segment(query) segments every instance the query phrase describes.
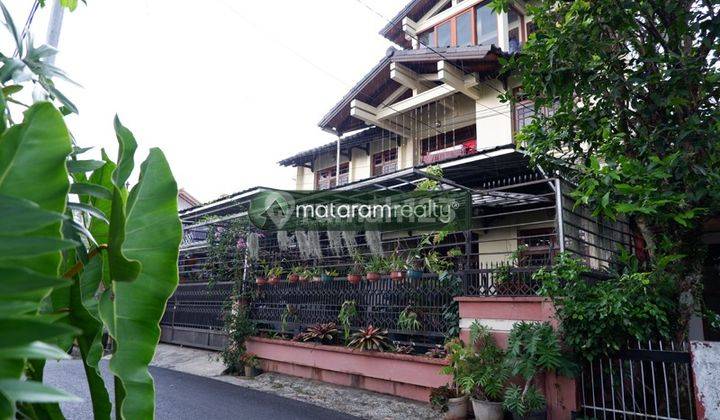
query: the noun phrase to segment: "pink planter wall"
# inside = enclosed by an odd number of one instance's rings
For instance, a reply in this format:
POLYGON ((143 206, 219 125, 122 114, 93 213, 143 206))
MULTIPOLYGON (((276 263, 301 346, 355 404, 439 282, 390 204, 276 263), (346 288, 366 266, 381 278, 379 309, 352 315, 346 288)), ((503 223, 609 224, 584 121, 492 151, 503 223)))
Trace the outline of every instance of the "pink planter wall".
MULTIPOLYGON (((469 339, 469 326, 473 321, 477 320, 491 329, 496 340, 501 346, 506 347, 508 334, 515 322, 522 321, 535 321, 540 322, 549 321, 553 326, 557 326, 557 321, 554 317, 554 309, 552 303, 546 299, 539 297, 458 297, 460 318, 461 338, 466 341, 469 339)), ((576 380, 569 378, 562 377, 552 374, 548 374, 541 380, 548 405, 549 420, 571 419, 571 412, 578 409, 576 380)))
POLYGON ((438 373, 445 364, 444 360, 425 357, 390 353, 360 351, 343 347, 260 338, 248 339, 247 346, 248 351, 257 354, 264 370, 323 381, 335 384, 354 387, 412 399, 427 402, 431 388, 442 386, 450 381, 451 377, 438 373))

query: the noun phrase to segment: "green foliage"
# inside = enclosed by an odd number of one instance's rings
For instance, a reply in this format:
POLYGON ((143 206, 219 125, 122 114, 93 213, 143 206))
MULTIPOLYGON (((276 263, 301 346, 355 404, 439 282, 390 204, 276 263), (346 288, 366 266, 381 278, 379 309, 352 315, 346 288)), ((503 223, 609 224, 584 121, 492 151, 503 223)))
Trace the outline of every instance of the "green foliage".
POLYGON ((344 339, 346 343, 350 336, 350 329, 352 320, 358 315, 356 304, 355 300, 348 300, 343 302, 340 311, 338 315, 338 319, 343 329, 343 333, 344 339))
POLYGON ((397 323, 397 327, 403 330, 413 331, 417 331, 422 329, 422 325, 418 318, 418 314, 409 306, 404 308, 399 315, 397 323))
POLYGON ((442 386, 437 388, 432 389, 429 398, 429 402, 432 409, 443 413, 448 411, 448 403, 449 399, 455 397, 454 391, 447 385, 442 386))
POLYGON ((298 314, 297 308, 291 304, 287 304, 281 315, 281 334, 285 334, 287 330, 288 323, 297 320, 298 314))
POLYGON ((247 222, 243 219, 235 219, 224 225, 215 224, 211 224, 208 230, 208 239, 207 255, 202 272, 208 283, 208 287, 212 287, 216 282, 223 281, 231 281, 238 282, 242 281, 244 265, 244 256, 239 247, 245 240, 245 236, 247 232, 247 222))
MULTIPOLYGON (((460 332, 460 328, 459 324, 460 320, 459 309, 459 302, 452 300, 444 306, 442 312, 443 319, 448 326, 448 330, 444 332, 446 339, 450 339, 458 337, 460 332)), ((449 292, 453 296, 458 296, 462 295, 463 291, 462 279, 457 275, 453 273, 446 272, 439 275, 439 280, 442 282, 447 282, 449 286, 449 292)))
MULTIPOLYGON (((715 3, 686 0, 635 1, 593 0, 556 1, 540 0, 528 8, 537 29, 519 54, 503 60, 506 73, 516 74, 522 87, 522 97, 503 96, 506 100, 528 99, 533 109, 555 112, 538 112, 531 123, 523 127, 516 139, 534 161, 547 170, 558 170, 576 181, 577 189, 572 193, 578 204, 587 205, 598 215, 612 219, 624 216, 633 219, 641 231, 652 259, 656 261, 666 255, 683 255, 682 263, 670 267, 683 293, 679 317, 684 332, 698 301, 705 246, 699 238, 703 223, 720 208, 720 111, 720 56, 716 47, 720 44, 720 12, 715 3)), ((496 7, 507 7, 508 0, 494 0, 496 7)))
POLYGON ((251 367, 256 368, 256 369, 260 367, 260 363, 258 357, 254 353, 246 352, 245 352, 239 359, 242 365, 251 367))
POLYGON ((406 263, 405 259, 401 256, 400 252, 396 249, 385 259, 385 265, 389 271, 403 271, 406 267, 406 263))
POLYGON ((352 340, 348 343, 348 347, 356 348, 361 350, 376 351, 382 352, 386 350, 390 349, 391 345, 387 337, 387 331, 370 325, 359 330, 359 331, 352 335, 352 340))
POLYGON ((366 262, 365 265, 365 273, 375 273, 382 274, 387 273, 388 269, 388 265, 385 259, 379 256, 372 255, 366 262))
POLYGON ((510 375, 510 371, 505 363, 505 353, 496 343, 489 328, 482 325, 475 321, 470 328, 470 344, 468 348, 471 353, 468 357, 466 370, 457 378, 457 383, 463 393, 471 395, 477 399, 497 402, 501 401, 510 375))
POLYGON ((309 341, 318 342, 324 344, 331 344, 335 343, 339 335, 339 332, 335 323, 325 323, 323 324, 317 324, 307 328, 305 332, 300 334, 299 338, 303 341, 309 341))
POLYGON ((246 352, 246 348, 245 343, 248 337, 254 335, 256 331, 254 322, 249 317, 249 307, 239 304, 237 299, 232 299, 232 305, 226 309, 223 330, 227 338, 226 344, 221 353, 220 357, 229 373, 239 373, 242 368, 242 357, 246 352))
POLYGON ((515 323, 508 337, 508 346, 506 361, 512 376, 518 376, 524 380, 524 387, 512 386, 505 391, 504 402, 505 408, 521 416, 540 409, 545 405, 541 392, 532 385, 534 379, 540 374, 547 372, 556 372, 562 375, 570 376, 574 375, 575 365, 563 354, 558 337, 549 323, 523 322, 515 323))
POLYGON ((177 187, 161 150, 152 149, 141 167, 137 184, 129 191, 128 182, 135 166, 134 155, 137 145, 131 132, 116 117, 114 126, 119 148, 117 165, 102 149, 99 160, 81 157, 91 149, 75 145, 63 119, 70 112, 77 112, 75 106, 55 88, 53 78, 68 79, 63 72, 45 61, 56 52, 47 46, 35 47, 28 36, 23 44, 8 10, 0 2, 5 24, 16 42, 17 55, 0 54, 0 225, 0 327, 3 332, 0 342, 0 418, 63 418, 57 402, 76 400, 66 393, 41 384, 45 359, 64 359, 74 342, 80 350, 96 420, 112 418, 112 405, 98 363, 103 356, 102 333, 106 329, 114 342, 110 365, 115 384, 115 419, 152 418, 154 414, 154 386, 147 368, 159 339, 159 322, 168 299, 178 283, 177 262, 181 231, 177 210, 177 187), (25 80, 45 89, 44 97, 61 105, 59 109, 51 102, 39 101, 29 107, 12 97, 23 89, 25 80), (8 104, 26 108, 21 121, 13 121, 8 104))
POLYGON ((591 283, 581 275, 588 270, 581 261, 567 254, 560 254, 553 267, 541 269, 532 277, 543 285, 539 293, 552 299, 560 325, 564 343, 581 357, 590 360, 603 356, 609 356, 632 340, 645 341, 651 339, 670 338, 675 331, 676 325, 673 321, 677 316, 674 283, 658 271, 643 273, 630 270, 626 272, 613 274, 610 278, 591 283))

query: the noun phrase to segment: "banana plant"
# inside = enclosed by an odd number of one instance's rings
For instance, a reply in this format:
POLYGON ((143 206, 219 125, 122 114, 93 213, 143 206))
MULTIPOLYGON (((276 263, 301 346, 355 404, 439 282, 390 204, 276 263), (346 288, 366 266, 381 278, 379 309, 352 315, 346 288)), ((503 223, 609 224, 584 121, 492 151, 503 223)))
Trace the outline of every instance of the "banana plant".
POLYGON ((159 323, 168 299, 178 283, 177 261, 181 230, 177 209, 177 187, 165 157, 159 149, 152 149, 141 167, 137 183, 130 191, 126 186, 134 167, 135 138, 116 118, 115 128, 119 144, 118 164, 113 163, 103 150, 100 160, 81 159, 80 155, 88 151, 73 146, 61 112, 48 102, 40 102, 28 108, 21 123, 11 124, 0 136, 0 331, 0 419, 10 419, 20 415, 30 418, 63 418, 57 402, 78 400, 74 396, 42 384, 43 360, 65 358, 73 343, 79 348, 84 365, 96 420, 111 418, 113 404, 117 419, 154 418, 154 385, 147 368, 154 354, 160 335, 159 323), (114 352, 110 359, 110 369, 115 378, 115 402, 111 401, 99 369, 99 362, 103 354, 102 336, 105 330, 112 338, 114 352))

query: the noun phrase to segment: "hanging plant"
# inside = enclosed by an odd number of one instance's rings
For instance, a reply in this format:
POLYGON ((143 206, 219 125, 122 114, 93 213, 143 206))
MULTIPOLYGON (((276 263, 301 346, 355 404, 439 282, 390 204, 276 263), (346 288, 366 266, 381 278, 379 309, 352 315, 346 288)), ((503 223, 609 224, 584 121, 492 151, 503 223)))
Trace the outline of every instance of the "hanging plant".
POLYGON ((341 256, 343 253, 343 240, 342 233, 338 231, 327 231, 329 246, 333 253, 337 256, 341 256))
POLYGON ((287 231, 278 231, 277 236, 278 246, 280 250, 284 252, 288 252, 294 245, 294 238, 288 235, 287 231))
POLYGON ((365 240, 368 247, 372 255, 382 257, 384 253, 381 240, 381 231, 365 231, 365 240))
POLYGON ((356 239, 357 231, 343 231, 342 236, 345 243, 345 246, 347 250, 349 255, 351 255, 355 253, 357 249, 357 243, 356 239))

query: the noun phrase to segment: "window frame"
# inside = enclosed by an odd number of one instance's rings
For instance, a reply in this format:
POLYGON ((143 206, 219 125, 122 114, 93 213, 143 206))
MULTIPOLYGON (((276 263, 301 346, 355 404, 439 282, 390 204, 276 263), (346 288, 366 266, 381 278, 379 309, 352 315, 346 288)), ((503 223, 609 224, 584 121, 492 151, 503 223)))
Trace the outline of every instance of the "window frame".
POLYGON ((342 185, 349 183, 349 162, 341 162, 340 165, 340 177, 335 173, 338 167, 335 165, 329 167, 323 168, 314 172, 315 178, 315 190, 324 190, 333 188, 342 185), (321 188, 320 183, 321 177, 326 173, 331 174, 328 178, 328 188, 321 188), (347 174, 347 178, 346 182, 338 183, 338 179, 346 174, 347 174))
POLYGON ((387 163, 395 162, 395 170, 396 172, 399 164, 399 151, 397 147, 383 150, 372 154, 371 159, 371 168, 372 176, 377 176, 387 174, 392 172, 385 172, 381 169, 379 173, 377 168, 384 168, 387 163), (391 159, 386 160, 385 157, 386 154, 390 155, 394 151, 394 159, 390 160, 391 159), (382 158, 380 165, 375 163, 378 156, 382 158))

